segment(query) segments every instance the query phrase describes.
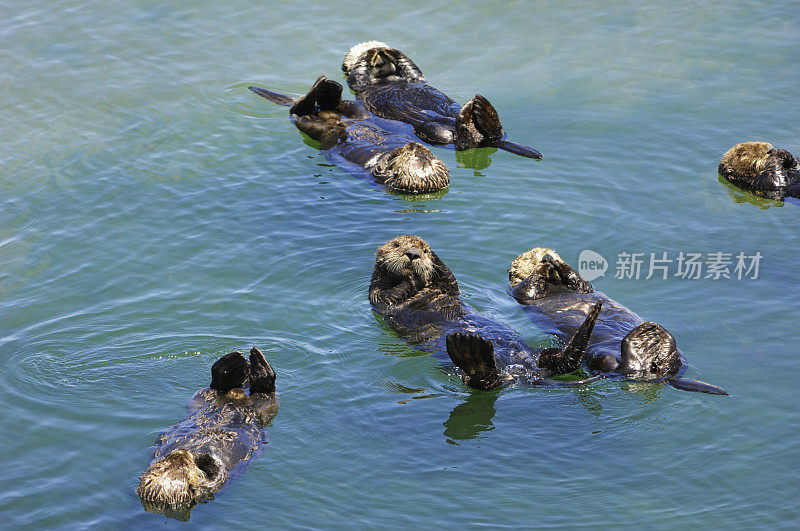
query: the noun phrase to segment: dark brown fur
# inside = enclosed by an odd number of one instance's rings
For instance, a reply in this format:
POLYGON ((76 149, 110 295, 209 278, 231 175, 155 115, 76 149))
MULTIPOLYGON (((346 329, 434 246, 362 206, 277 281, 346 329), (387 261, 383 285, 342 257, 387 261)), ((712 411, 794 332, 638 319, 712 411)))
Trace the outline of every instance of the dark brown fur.
POLYGON ((771 144, 763 142, 745 142, 736 145, 726 152, 722 158, 718 168, 719 174, 732 183, 752 193, 771 199, 782 199, 786 197, 800 197, 800 167, 798 161, 786 150, 774 148, 771 144))

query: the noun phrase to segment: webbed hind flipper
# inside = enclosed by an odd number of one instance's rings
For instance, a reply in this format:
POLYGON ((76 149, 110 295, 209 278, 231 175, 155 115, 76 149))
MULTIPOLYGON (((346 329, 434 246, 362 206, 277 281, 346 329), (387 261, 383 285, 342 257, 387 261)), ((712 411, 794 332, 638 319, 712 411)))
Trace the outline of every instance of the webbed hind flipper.
POLYGON ((563 349, 549 348, 542 351, 539 358, 539 366, 548 370, 554 374, 563 374, 572 372, 578 369, 586 352, 593 329, 602 308, 602 301, 598 300, 583 323, 563 349))
POLYGON ((682 378, 671 378, 666 380, 668 384, 677 389, 688 391, 720 395, 729 395, 726 391, 720 387, 697 380, 682 378))
POLYGON ((276 373, 258 348, 254 347, 250 350, 250 395, 257 393, 262 393, 267 394, 275 392, 276 373))
POLYGON ((535 149, 508 141, 502 139, 504 132, 498 113, 491 103, 478 93, 474 98, 467 102, 458 113, 456 120, 456 133, 455 146, 458 151, 475 147, 492 147, 499 148, 514 154, 539 160, 543 158, 541 152, 535 149))
POLYGON ((301 116, 316 115, 320 111, 326 110, 330 111, 335 110, 341 102, 342 85, 332 80, 328 80, 326 76, 322 75, 317 79, 312 87, 307 94, 297 99, 289 112, 294 115, 301 116))
POLYGON ((235 351, 223 356, 213 364, 211 369, 212 377, 210 388, 223 393, 235 388, 243 387, 244 383, 247 379, 249 374, 249 365, 248 361, 241 352, 235 351))
POLYGON ((462 379, 466 385, 476 389, 491 389, 501 385, 500 378, 495 362, 493 345, 487 340, 476 334, 456 332, 448 335, 446 339, 447 352, 454 364, 463 371, 462 379))
POLYGON ((474 98, 463 107, 462 112, 469 107, 466 106, 471 105, 472 120, 476 129, 483 136, 484 140, 499 140, 504 134, 503 128, 496 110, 493 106, 487 99, 477 93, 474 98))

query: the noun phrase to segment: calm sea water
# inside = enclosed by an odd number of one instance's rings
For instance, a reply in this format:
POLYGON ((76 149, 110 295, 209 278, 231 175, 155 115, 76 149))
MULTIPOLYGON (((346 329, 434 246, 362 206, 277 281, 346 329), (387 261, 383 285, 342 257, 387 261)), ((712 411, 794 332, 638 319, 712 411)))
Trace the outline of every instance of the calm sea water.
POLYGON ((800 154, 800 8, 796 2, 638 2, 467 4, 431 1, 390 6, 347 1, 328 8, 317 2, 146 2, 0 1, 0 100, 4 124, 0 132, 0 445, 5 466, 0 518, 12 528, 144 528, 187 525, 143 510, 134 491, 160 430, 184 418, 186 400, 209 381, 209 366, 222 354, 259 345, 277 369, 282 405, 261 458, 213 501, 196 506, 188 526, 213 528, 240 523, 278 528, 479 527, 793 527, 799 522, 797 276, 800 205, 761 200, 717 180, 720 155, 740 140, 765 140, 800 154), (686 376, 722 385, 732 396, 709 396, 658 386, 603 382, 576 390, 513 389, 472 393, 440 362, 404 344, 374 317, 366 296, 376 246, 401 232, 423 236, 455 273, 469 304, 510 324, 534 346, 551 342, 506 294, 506 270, 516 254, 538 245, 554 247, 574 265, 581 250, 592 249, 608 259, 610 269, 594 285, 643 316, 670 328, 691 365, 686 376), (546 158, 541 163, 486 149, 464 153, 435 149, 452 170, 448 192, 421 198, 399 196, 333 165, 290 124, 286 111, 246 91, 251 83, 298 95, 321 73, 340 80, 340 62, 349 46, 366 39, 380 39, 407 52, 435 85, 462 103, 479 91, 496 105, 510 139, 539 148, 546 158), (644 278, 650 253, 762 253, 758 279, 682 279, 644 278), (615 278, 617 256, 645 252, 641 278, 615 278))

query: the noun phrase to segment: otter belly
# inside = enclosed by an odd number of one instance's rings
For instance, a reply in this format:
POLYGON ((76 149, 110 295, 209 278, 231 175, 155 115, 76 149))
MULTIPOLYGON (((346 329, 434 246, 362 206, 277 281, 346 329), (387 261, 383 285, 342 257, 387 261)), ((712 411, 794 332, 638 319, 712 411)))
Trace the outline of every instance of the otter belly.
POLYGON ((451 357, 447 354, 446 335, 457 332, 473 332, 492 343, 498 370, 514 365, 520 365, 527 369, 532 378, 541 377, 537 364, 538 354, 534 352, 526 345, 522 336, 512 329, 500 322, 476 312, 467 305, 461 304, 465 312, 462 316, 451 318, 433 309, 429 311, 417 310, 403 311, 396 315, 385 317, 386 322, 405 340, 421 350, 429 352, 438 358, 449 362, 451 357))
POLYGON ((399 121, 417 126, 432 122, 446 127, 454 131, 456 118, 460 109, 458 105, 449 97, 437 89, 426 84, 408 83, 392 83, 383 85, 370 85, 363 89, 358 95, 370 112, 382 118, 399 121))
MULTIPOLYGON (((524 306, 524 310, 537 327, 566 341, 575 333, 584 321, 595 303, 600 299, 603 303, 603 308, 595 324, 590 343, 587 348, 587 360, 590 365, 592 359, 611 356, 620 361, 622 339, 632 330, 644 321, 640 316, 603 293, 595 290, 591 293, 579 293, 563 290, 551 294, 528 305, 524 306)), ((682 364, 686 366, 682 355, 681 355, 682 364)))

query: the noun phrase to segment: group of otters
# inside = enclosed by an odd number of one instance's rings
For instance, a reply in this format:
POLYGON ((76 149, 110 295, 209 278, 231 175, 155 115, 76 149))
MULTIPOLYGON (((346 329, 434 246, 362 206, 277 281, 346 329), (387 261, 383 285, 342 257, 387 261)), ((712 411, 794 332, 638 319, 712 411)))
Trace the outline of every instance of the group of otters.
MULTIPOLYGON (((406 341, 451 361, 467 386, 477 389, 490 389, 509 384, 572 386, 607 377, 665 383, 679 389, 722 395, 727 394, 721 387, 682 377, 687 365, 672 336, 663 326, 647 321, 591 286, 552 249, 538 247, 516 257, 508 271, 511 295, 535 321, 563 341, 563 348, 531 349, 520 335, 504 324, 474 311, 461 300, 458 284, 452 272, 421 237, 403 234, 378 247, 369 293, 370 305, 406 341), (593 376, 577 380, 556 378, 583 369, 593 376)), ((495 147, 530 158, 543 158, 537 150, 506 141, 496 109, 479 94, 460 107, 441 91, 427 84, 421 71, 405 54, 378 41, 356 44, 346 55, 342 65, 348 84, 360 101, 342 100, 342 85, 321 75, 308 93, 297 99, 255 86, 249 89, 271 101, 289 107, 294 125, 320 144, 320 149, 360 167, 390 189, 407 193, 427 193, 448 187, 450 173, 444 163, 402 129, 387 131, 394 122, 409 124, 418 138, 434 146, 454 144, 456 151, 479 147, 495 147)), ((188 417, 162 434, 156 444, 155 457, 141 477, 137 492, 147 510, 167 513, 190 509, 197 501, 212 497, 229 478, 241 473, 261 449, 266 424, 276 415, 278 406, 274 369, 255 346, 247 359, 240 351, 225 355, 213 364, 211 386, 196 393, 188 405, 188 417)), ((736 145, 723 156, 718 172, 732 183, 769 198, 800 197, 800 167, 791 154, 761 141, 736 145)))

